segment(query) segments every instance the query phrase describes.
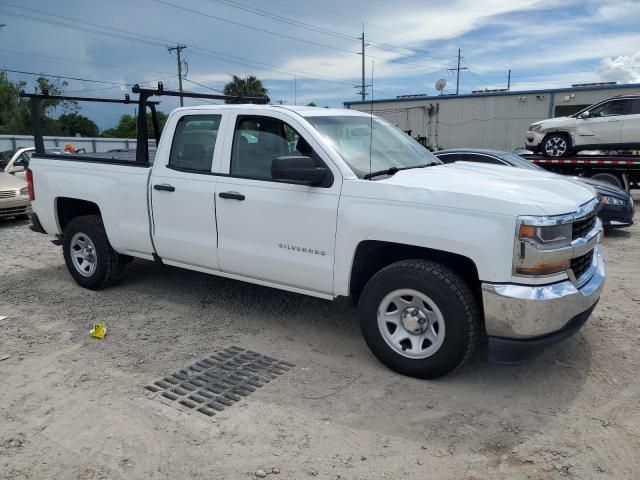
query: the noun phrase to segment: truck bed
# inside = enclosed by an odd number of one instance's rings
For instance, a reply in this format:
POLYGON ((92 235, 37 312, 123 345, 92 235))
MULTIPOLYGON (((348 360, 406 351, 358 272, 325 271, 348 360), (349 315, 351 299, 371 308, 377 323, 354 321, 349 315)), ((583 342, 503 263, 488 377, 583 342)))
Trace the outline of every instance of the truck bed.
POLYGON ((151 164, 144 164, 124 159, 108 159, 89 156, 52 156, 34 155, 31 159, 29 168, 32 172, 36 196, 32 203, 33 209, 42 223, 42 227, 50 234, 62 234, 62 227, 56 220, 67 202, 82 201, 100 205, 99 211, 102 216, 109 239, 114 249, 120 253, 140 256, 151 259, 153 251, 149 228, 150 222, 148 210, 148 182, 151 170, 151 164))

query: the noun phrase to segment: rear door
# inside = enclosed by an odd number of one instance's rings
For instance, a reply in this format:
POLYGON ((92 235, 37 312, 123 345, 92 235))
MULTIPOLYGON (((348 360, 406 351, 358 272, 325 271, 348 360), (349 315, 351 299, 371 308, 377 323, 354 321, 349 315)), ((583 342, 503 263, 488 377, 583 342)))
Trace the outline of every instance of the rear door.
POLYGON ((223 176, 218 179, 216 202, 218 220, 220 269, 226 272, 330 295, 333 290, 333 274, 337 211, 342 177, 339 171, 323 151, 319 144, 300 122, 283 113, 270 111, 256 115, 256 110, 239 111, 229 128, 222 169, 223 176), (317 164, 331 169, 331 176, 323 186, 310 186, 272 180, 271 165, 274 158, 285 155, 302 155, 312 157, 317 164))
POLYGON ((213 175, 213 166, 220 158, 222 132, 225 126, 224 114, 201 114, 194 110, 193 114, 187 112, 175 118, 165 127, 165 132, 173 132, 171 143, 163 143, 156 156, 150 185, 153 217, 153 238, 157 253, 166 263, 195 266, 210 269, 218 269, 216 216, 215 211, 215 187, 217 177, 213 175))
POLYGON ((624 148, 638 148, 640 145, 640 98, 628 100, 628 108, 623 120, 621 136, 621 143, 624 148))

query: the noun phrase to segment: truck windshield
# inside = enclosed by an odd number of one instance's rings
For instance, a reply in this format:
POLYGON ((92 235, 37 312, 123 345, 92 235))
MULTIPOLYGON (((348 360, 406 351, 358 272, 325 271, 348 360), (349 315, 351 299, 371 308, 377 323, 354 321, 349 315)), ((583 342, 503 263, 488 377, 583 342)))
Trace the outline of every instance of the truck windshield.
POLYGON ((311 116, 306 118, 330 143, 359 178, 363 178, 369 173, 394 168, 400 169, 410 167, 442 163, 424 147, 396 127, 381 119, 374 117, 372 122, 367 116, 311 116))

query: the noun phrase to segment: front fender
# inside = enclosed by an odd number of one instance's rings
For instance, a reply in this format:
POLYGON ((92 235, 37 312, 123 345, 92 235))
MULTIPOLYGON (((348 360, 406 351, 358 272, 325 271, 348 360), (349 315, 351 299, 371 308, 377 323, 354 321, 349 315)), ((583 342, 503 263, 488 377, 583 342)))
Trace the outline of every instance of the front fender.
POLYGON ((337 229, 334 292, 336 296, 349 294, 350 280, 355 253, 360 242, 367 240, 390 242, 442 251, 457 254, 471 259, 476 266, 480 280, 488 282, 506 282, 511 280, 513 247, 515 227, 515 217, 457 208, 405 203, 367 198, 342 197, 340 202, 337 229))

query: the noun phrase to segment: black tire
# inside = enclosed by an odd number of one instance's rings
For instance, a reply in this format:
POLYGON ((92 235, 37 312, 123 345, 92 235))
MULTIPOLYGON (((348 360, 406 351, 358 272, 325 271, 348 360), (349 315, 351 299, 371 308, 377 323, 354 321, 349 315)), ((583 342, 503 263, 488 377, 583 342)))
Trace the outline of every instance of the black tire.
POLYGON ((479 334, 480 316, 476 300, 470 288, 460 276, 446 266, 435 262, 422 260, 403 260, 390 265, 376 273, 367 283, 360 298, 359 307, 361 330, 367 344, 375 356, 384 364, 396 372, 413 377, 428 379, 433 379, 446 375, 462 365, 472 354, 476 346, 479 334), (402 289, 411 289, 426 295, 435 303, 442 314, 446 328, 443 341, 439 348, 430 357, 417 359, 409 358, 392 349, 383 336, 378 325, 378 311, 384 298, 392 292, 402 289))
POLYGON ((624 190, 624 187, 620 179, 616 175, 609 173, 598 173, 590 177, 591 179, 605 183, 609 184, 616 187, 624 190))
POLYGON ((71 275, 78 284, 85 288, 93 290, 99 290, 115 284, 123 278, 126 263, 122 255, 114 251, 109 241, 101 217, 97 215, 88 215, 74 218, 69 222, 64 231, 63 242, 63 252, 66 265, 71 275), (95 247, 95 271, 89 276, 82 275, 75 266, 72 259, 71 244, 73 238, 78 232, 89 238, 95 247))
POLYGON ((545 137, 541 145, 540 149, 543 155, 548 158, 563 158, 573 154, 573 149, 571 143, 571 139, 569 135, 561 132, 551 133, 545 137), (560 147, 564 144, 564 148, 560 147))

